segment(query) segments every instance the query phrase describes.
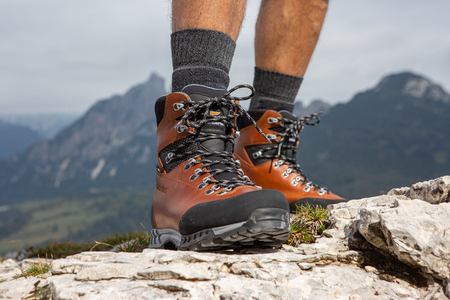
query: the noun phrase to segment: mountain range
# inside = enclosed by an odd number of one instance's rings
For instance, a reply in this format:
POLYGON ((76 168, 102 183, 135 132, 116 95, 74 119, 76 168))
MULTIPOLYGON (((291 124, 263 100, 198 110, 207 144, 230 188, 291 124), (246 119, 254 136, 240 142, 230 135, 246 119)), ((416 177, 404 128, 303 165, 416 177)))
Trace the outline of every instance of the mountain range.
POLYGON ((38 132, 26 126, 21 125, 13 124, 0 120, 0 159, 4 159, 12 155, 19 153, 27 148, 37 140, 40 136, 38 132))
POLYGON ((81 114, 69 113, 37 113, 33 114, 29 113, 23 114, 18 113, 6 114, 0 114, 0 121, 14 125, 24 126, 28 127, 34 131, 38 132, 40 136, 48 139, 52 139, 56 134, 79 118, 81 114))
POLYGON ((153 182, 154 175, 155 138, 156 124, 153 111, 154 103, 159 96, 164 94, 164 79, 153 73, 148 81, 132 88, 123 96, 116 95, 108 99, 98 101, 88 112, 77 121, 63 130, 51 140, 41 139, 22 154, 0 161, 0 203, 7 204, 19 201, 67 195, 73 195, 87 193, 107 188, 124 188, 128 186, 149 185, 153 182))
POLYGON ((319 184, 333 187, 333 191, 349 198, 377 195, 394 187, 409 186, 416 182, 450 174, 450 96, 443 88, 424 77, 408 72, 386 76, 373 88, 357 94, 347 103, 335 105, 323 116, 320 125, 305 129, 300 138, 298 157, 307 175, 319 184))
MULTIPOLYGON (((449 124, 450 106, 450 96, 443 88, 424 77, 408 72, 385 76, 374 88, 357 94, 348 103, 331 106, 319 100, 306 107, 296 103, 296 112, 299 116, 326 109, 319 126, 305 128, 300 138, 298 158, 308 177, 319 184, 327 186, 334 192, 349 198, 375 195, 381 191, 450 173, 450 128, 449 124)), ((166 93, 164 89, 164 79, 153 73, 145 83, 137 85, 124 94, 99 101, 82 117, 51 139, 41 139, 21 154, 0 161, 0 206, 23 201, 65 195, 93 194, 97 191, 138 187, 150 187, 154 184, 156 148, 156 123, 153 110, 156 99, 166 93)))

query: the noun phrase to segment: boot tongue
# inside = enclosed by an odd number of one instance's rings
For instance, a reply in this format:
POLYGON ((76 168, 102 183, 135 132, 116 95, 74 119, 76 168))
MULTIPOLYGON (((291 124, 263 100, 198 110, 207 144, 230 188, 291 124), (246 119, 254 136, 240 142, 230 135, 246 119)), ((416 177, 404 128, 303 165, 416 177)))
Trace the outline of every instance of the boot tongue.
MULTIPOLYGON (((227 92, 226 90, 216 89, 201 85, 193 84, 184 87, 182 91, 188 95, 192 101, 200 101, 208 98, 221 97, 227 92)), ((219 138, 209 138, 209 139, 200 143, 201 147, 210 152, 232 151, 229 145, 227 146, 224 140, 219 138)), ((216 121, 210 121, 201 127, 199 131, 204 133, 225 135, 227 130, 224 123, 216 121)), ((212 155, 207 158, 213 161, 217 161, 217 163, 211 165, 211 169, 224 169, 228 166, 220 162, 225 159, 217 155, 212 155)), ((229 106, 220 106, 215 107, 211 107, 210 115, 228 115, 229 106)), ((228 171, 229 172, 223 172, 214 176, 218 180, 231 180, 237 177, 236 173, 228 171)))
MULTIPOLYGON (((183 88, 182 92, 186 93, 192 101, 196 101, 196 102, 210 98, 221 97, 228 91, 220 89, 216 89, 201 85, 192 84, 183 88)), ((210 133, 224 135, 226 134, 226 128, 224 124, 220 122, 211 121, 202 126, 199 131, 205 133, 210 133)), ((224 140, 220 139, 216 139, 212 138, 205 141, 201 142, 201 146, 210 151, 221 151, 225 150, 225 144, 224 140)), ((215 116, 220 115, 224 115, 228 113, 228 107, 221 107, 217 106, 211 108, 210 115, 215 116)))
POLYGON ((294 121, 298 120, 298 117, 290 112, 285 110, 283 110, 279 111, 279 112, 283 118, 286 118, 294 121))
MULTIPOLYGON (((297 116, 288 111, 284 110, 280 111, 279 112, 283 118, 285 118, 289 119, 293 121, 297 121, 298 120, 297 116)), ((284 143, 286 145, 290 145, 295 147, 297 142, 298 138, 297 136, 286 136, 284 143)), ((283 149, 282 152, 286 157, 293 158, 295 159, 295 151, 292 149, 283 149)))
POLYGON ((193 102, 194 101, 200 101, 208 98, 221 97, 228 91, 221 89, 217 89, 202 85, 194 84, 193 84, 185 86, 182 90, 182 92, 187 94, 193 102))

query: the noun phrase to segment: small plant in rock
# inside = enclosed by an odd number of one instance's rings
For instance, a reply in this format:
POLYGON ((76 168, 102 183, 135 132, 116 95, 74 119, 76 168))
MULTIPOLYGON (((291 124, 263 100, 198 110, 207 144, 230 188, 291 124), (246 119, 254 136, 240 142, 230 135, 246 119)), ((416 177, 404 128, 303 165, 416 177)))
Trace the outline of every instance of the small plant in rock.
POLYGON ((328 211, 324 209, 319 206, 311 205, 308 203, 305 205, 298 206, 296 211, 291 217, 290 223, 291 229, 291 233, 287 241, 283 243, 293 246, 297 246, 303 243, 314 243, 317 236, 321 235, 326 228, 329 223, 328 218, 328 211))
POLYGON ((15 274, 12 278, 17 279, 23 277, 27 278, 30 277, 35 276, 46 273, 50 271, 51 263, 50 264, 46 258, 45 261, 38 259, 38 261, 36 262, 30 262, 27 268, 22 268, 20 269, 20 273, 15 274))
POLYGON ((48 284, 41 287, 39 287, 39 285, 40 281, 37 281, 34 285, 34 290, 31 292, 29 297, 25 299, 45 300, 51 300, 52 298, 52 294, 50 286, 48 284))
POLYGON ((130 238, 126 241, 124 241, 120 244, 115 247, 115 251, 118 252, 141 252, 150 245, 151 236, 146 232, 142 232, 144 233, 134 234, 134 237, 130 238))

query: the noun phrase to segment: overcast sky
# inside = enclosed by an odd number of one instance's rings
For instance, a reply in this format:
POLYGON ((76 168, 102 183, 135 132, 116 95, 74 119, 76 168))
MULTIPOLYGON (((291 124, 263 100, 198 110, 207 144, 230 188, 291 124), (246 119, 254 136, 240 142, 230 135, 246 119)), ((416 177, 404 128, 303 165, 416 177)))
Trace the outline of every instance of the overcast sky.
MULTIPOLYGON (((166 87, 170 85, 171 68, 170 47, 170 1, 140 0, 0 0, 0 114, 10 114, 40 112, 63 112, 82 113, 98 100, 107 98, 114 94, 122 94, 132 86, 145 81, 153 71, 166 78, 166 87)), ((450 90, 450 0, 425 0, 331 0, 328 13, 319 43, 297 98, 307 103, 316 98, 320 98, 332 103, 348 101, 356 92, 372 87, 386 74, 409 70, 426 76, 450 90)), ((252 0, 249 4, 231 71, 231 86, 241 83, 252 83, 254 26, 260 1, 252 0)))

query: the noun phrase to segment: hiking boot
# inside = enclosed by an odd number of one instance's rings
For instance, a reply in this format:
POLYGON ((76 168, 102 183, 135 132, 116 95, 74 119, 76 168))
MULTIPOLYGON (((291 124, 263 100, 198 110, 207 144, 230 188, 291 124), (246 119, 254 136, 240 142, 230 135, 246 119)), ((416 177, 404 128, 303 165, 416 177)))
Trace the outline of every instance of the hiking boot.
POLYGON ((241 167, 246 175, 256 184, 265 189, 275 189, 281 191, 286 197, 289 203, 291 212, 295 212, 298 205, 304 205, 308 203, 312 205, 318 205, 324 208, 331 204, 347 201, 347 200, 332 193, 325 188, 321 187, 307 179, 296 159, 296 152, 298 144, 298 137, 302 130, 304 125, 316 126, 320 121, 316 113, 300 119, 287 111, 278 112, 270 110, 250 110, 249 113, 272 143, 264 139, 246 119, 239 118, 238 123, 240 130, 240 136, 236 143, 235 155, 241 162, 241 167))
POLYGON ((243 114, 251 118, 239 105, 237 100, 246 100, 252 96, 240 98, 231 96, 231 92, 241 87, 248 87, 254 92, 251 86, 239 86, 227 92, 200 85, 188 85, 180 93, 172 93, 157 100, 155 107, 157 122, 157 152, 158 158, 155 188, 152 207, 152 215, 151 248, 173 248, 185 250, 206 250, 247 246, 259 246, 278 247, 290 235, 289 206, 283 194, 275 190, 263 190, 255 185, 243 172, 234 156, 234 140, 238 131, 235 122, 237 117, 243 114))

